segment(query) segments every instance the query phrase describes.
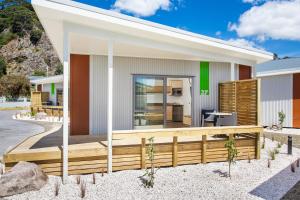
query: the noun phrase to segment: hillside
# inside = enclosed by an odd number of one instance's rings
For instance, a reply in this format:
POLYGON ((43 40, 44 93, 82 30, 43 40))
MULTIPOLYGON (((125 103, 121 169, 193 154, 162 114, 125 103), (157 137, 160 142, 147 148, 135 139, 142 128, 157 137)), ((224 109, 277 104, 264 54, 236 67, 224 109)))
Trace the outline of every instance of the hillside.
POLYGON ((5 0, 0 2, 1 11, 0 12, 0 77, 4 74, 13 75, 24 75, 28 76, 33 75, 45 75, 48 68, 48 75, 58 74, 62 73, 62 67, 57 55, 45 33, 31 5, 26 0, 5 0))

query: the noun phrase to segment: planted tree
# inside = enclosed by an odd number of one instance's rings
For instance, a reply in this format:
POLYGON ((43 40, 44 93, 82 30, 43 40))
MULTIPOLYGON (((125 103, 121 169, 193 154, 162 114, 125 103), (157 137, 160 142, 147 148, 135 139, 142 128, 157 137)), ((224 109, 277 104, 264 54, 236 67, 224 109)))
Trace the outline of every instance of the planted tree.
POLYGON ((149 145, 148 143, 147 150, 147 155, 150 162, 150 168, 146 168, 146 172, 145 173, 142 177, 146 177, 143 181, 145 187, 148 188, 153 188, 154 184, 155 175, 157 171, 157 169, 155 169, 154 162, 155 151, 154 146, 154 137, 152 137, 148 139, 149 145))
POLYGON ((26 77, 22 76, 12 75, 5 75, 0 78, 0 96, 4 96, 8 98, 17 98, 21 96, 28 97, 30 94, 30 85, 29 81, 26 77))
POLYGON ((237 156, 238 156, 238 152, 236 148, 234 139, 230 138, 225 144, 225 148, 227 148, 228 152, 228 158, 227 160, 229 165, 228 174, 231 179, 231 165, 234 164, 235 164, 237 156))
POLYGON ((279 121, 279 128, 282 129, 283 128, 283 124, 285 120, 286 116, 284 112, 282 111, 278 113, 279 121))

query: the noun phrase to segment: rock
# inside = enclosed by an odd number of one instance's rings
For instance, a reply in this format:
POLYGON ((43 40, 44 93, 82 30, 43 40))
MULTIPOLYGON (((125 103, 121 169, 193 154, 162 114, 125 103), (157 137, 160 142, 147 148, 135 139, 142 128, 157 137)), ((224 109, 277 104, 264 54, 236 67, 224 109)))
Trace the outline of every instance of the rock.
POLYGON ((40 167, 33 163, 32 163, 21 161, 10 170, 2 175, 0 179, 0 197, 2 197, 9 196, 26 192, 41 189, 48 181, 48 176, 42 171, 40 167))
POLYGON ((43 112, 40 112, 35 115, 37 116, 35 116, 37 120, 45 120, 47 116, 47 114, 43 112))

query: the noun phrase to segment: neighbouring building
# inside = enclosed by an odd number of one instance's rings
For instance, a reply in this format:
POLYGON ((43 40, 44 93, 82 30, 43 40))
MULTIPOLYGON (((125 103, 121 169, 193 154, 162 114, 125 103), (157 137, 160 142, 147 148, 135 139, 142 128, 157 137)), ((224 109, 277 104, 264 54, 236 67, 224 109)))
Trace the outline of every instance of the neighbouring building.
POLYGON ((285 113, 286 117, 284 124, 285 127, 289 127, 300 128, 300 58, 288 58, 286 59, 275 60, 256 65, 256 76, 261 79, 261 116, 262 125, 266 126, 270 126, 278 124, 278 113, 282 111, 285 113))

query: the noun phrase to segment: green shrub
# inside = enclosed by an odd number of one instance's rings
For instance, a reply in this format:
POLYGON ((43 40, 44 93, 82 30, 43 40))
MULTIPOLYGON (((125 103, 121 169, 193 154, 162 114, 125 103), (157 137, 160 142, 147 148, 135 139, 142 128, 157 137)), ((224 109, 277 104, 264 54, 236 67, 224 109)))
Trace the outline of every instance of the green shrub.
POLYGON ((33 72, 33 76, 46 76, 46 72, 42 70, 36 70, 33 72))
POLYGON ((276 154, 274 150, 270 150, 269 152, 269 156, 271 160, 275 160, 276 156, 275 157, 276 154))
POLYGON ((32 44, 36 45, 39 41, 42 35, 42 31, 37 29, 38 30, 33 30, 30 35, 30 40, 32 44))
POLYGON ((4 32, 0 34, 0 47, 1 47, 7 44, 12 40, 16 38, 16 35, 10 32, 4 32))
POLYGON ((279 125, 280 127, 278 128, 282 129, 283 128, 283 124, 285 120, 286 116, 284 112, 282 111, 278 113, 279 121, 279 125))
POLYGON ((236 148, 234 139, 229 139, 225 144, 225 148, 227 148, 228 152, 228 158, 227 160, 229 164, 228 174, 231 179, 231 165, 234 164, 235 164, 236 159, 238 155, 238 152, 236 148))
POLYGON ((30 94, 30 85, 29 81, 26 77, 22 76, 12 75, 5 75, 0 78, 0 96, 4 96, 8 98, 17 98, 21 96, 23 96, 28 97, 30 94))
POLYGON ((146 178, 143 183, 146 188, 153 188, 154 184, 155 175, 157 171, 156 169, 155 171, 154 160, 155 151, 154 146, 154 137, 152 137, 148 139, 149 145, 147 147, 147 152, 148 158, 150 162, 150 169, 147 168, 145 174, 141 177, 145 177, 146 175, 146 178))
POLYGON ((62 64, 60 64, 56 67, 55 74, 55 75, 59 75, 63 74, 63 68, 62 64))
POLYGON ((6 74, 7 65, 6 62, 3 57, 0 57, 0 79, 3 75, 7 75, 6 74))

